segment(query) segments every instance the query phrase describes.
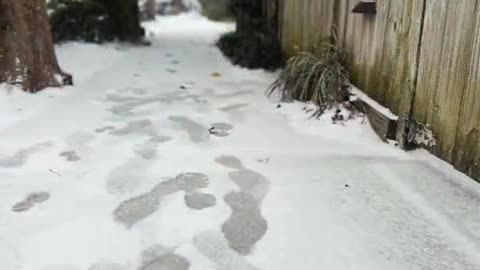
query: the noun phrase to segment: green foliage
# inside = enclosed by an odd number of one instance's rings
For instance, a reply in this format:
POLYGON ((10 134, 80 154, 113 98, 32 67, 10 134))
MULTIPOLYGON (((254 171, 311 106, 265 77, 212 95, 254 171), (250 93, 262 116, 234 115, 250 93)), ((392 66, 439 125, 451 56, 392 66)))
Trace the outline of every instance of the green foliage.
POLYGON ((252 69, 262 68, 269 70, 274 70, 284 66, 285 63, 279 40, 273 35, 261 32, 231 32, 223 35, 220 38, 216 43, 216 45, 221 51, 233 64, 252 69))
POLYGON ((115 39, 126 41, 138 41, 144 34, 139 22, 139 13, 137 0, 58 0, 53 7, 53 12, 50 18, 53 37, 55 41, 72 40, 84 40, 90 42, 98 42, 111 41, 115 39))
POLYGON ((202 14, 212 20, 218 21, 223 20, 230 20, 234 17, 233 16, 229 7, 229 4, 230 0, 200 0, 200 1, 202 5, 202 14))
POLYGON ((318 113, 323 113, 324 110, 331 107, 337 103, 345 100, 349 95, 348 87, 349 81, 347 67, 346 69, 347 54, 345 50, 334 45, 328 41, 324 41, 317 48, 317 54, 303 52, 289 59, 286 66, 282 71, 277 79, 271 86, 268 91, 268 96, 277 91, 280 93, 282 101, 288 101, 297 100, 306 102, 311 101, 315 103, 319 108, 318 113))

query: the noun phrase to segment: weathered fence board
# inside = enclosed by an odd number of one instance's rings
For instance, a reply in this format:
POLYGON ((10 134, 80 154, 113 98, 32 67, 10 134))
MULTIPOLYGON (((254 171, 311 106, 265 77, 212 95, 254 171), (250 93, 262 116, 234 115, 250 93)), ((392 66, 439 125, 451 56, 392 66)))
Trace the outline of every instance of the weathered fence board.
MULTIPOLYGON (((480 178, 480 65, 480 3, 475 2, 469 7, 473 10, 469 10, 475 15, 470 20, 473 24, 468 26, 466 43, 463 43, 466 50, 461 53, 469 55, 469 64, 466 68, 465 73, 462 75, 466 77, 466 86, 464 91, 460 109, 455 145, 453 152, 453 162, 456 168, 470 175, 480 178), (472 47, 470 47, 470 42, 472 42, 472 47)), ((467 58, 464 54, 463 59, 467 58)))
POLYGON ((478 4, 476 0, 444 0, 440 1, 427 1, 425 17, 425 34, 423 38, 421 57, 419 69, 418 86, 416 90, 415 110, 418 120, 431 126, 438 144, 430 150, 448 162, 453 162, 453 152, 457 139, 457 130, 467 119, 460 118, 461 105, 468 85, 471 70, 470 66, 478 64, 478 59, 472 57, 476 29, 477 25, 475 21, 478 13, 478 4), (441 22, 439 26, 439 18, 442 18, 441 22))
POLYGON ((282 43, 284 49, 287 54, 293 54, 299 50, 304 50, 313 51, 316 44, 317 44, 323 39, 330 36, 333 20, 333 11, 335 0, 324 0, 320 1, 316 0, 283 0, 282 15, 283 20, 280 26, 281 29, 282 43))
POLYGON ((480 178, 480 9, 480 0, 377 0, 377 14, 373 16, 351 13, 353 8, 360 0, 282 0, 282 19, 280 26, 283 45, 288 55, 296 52, 295 48, 314 52, 314 45, 323 38, 331 35, 332 28, 337 30, 338 43, 349 51, 352 81, 374 99, 400 116, 398 140, 403 138, 403 117, 412 112, 419 121, 430 126, 438 143, 429 150, 443 159, 453 164, 459 169, 478 179, 480 178))

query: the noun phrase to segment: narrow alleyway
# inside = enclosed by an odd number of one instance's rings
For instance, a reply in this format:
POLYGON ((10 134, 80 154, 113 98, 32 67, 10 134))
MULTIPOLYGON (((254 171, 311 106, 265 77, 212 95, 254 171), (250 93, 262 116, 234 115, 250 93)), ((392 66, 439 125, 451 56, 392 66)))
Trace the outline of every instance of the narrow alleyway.
POLYGON ((212 45, 218 34, 234 26, 227 24, 215 24, 194 14, 159 19, 146 27, 154 44, 150 47, 131 47, 124 45, 97 46, 80 44, 65 44, 57 50, 65 69, 76 74, 76 87, 61 90, 51 89, 34 96, 14 92, 0 95, 0 254, 0 269, 11 270, 255 270, 405 270, 480 269, 480 185, 423 152, 406 153, 380 141, 362 118, 334 125, 327 115, 319 120, 310 119, 300 103, 277 105, 275 98, 265 98, 265 90, 275 76, 269 72, 244 70, 231 66, 212 45))

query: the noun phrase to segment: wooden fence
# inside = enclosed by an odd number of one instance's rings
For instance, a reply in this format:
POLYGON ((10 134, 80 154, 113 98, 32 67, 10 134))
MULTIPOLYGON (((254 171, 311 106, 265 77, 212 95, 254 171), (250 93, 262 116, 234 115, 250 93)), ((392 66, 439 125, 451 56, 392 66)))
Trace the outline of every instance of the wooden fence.
POLYGON ((315 45, 323 38, 331 36, 332 28, 336 31, 339 43, 349 51, 352 82, 373 98, 400 116, 398 138, 402 142, 404 136, 403 119, 412 113, 418 121, 428 126, 433 131, 437 144, 429 149, 433 153, 469 175, 480 180, 480 0, 376 0, 377 15, 352 14, 352 10, 360 0, 280 0, 280 13, 279 30, 284 50, 290 55, 299 50, 315 52, 315 45))

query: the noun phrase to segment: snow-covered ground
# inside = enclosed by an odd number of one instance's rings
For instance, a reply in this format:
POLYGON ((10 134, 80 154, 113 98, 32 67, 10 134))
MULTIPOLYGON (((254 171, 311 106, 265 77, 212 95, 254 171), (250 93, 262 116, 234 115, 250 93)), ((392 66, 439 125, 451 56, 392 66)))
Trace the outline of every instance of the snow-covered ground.
POLYGON ((480 269, 480 185, 424 152, 406 153, 380 141, 361 118, 335 125, 326 117, 319 120, 309 119, 299 103, 284 104, 278 109, 275 100, 266 98, 264 94, 274 75, 260 71, 248 71, 231 66, 211 44, 220 32, 231 29, 233 25, 212 23, 194 14, 159 19, 146 26, 154 46, 137 48, 122 45, 98 46, 71 43, 58 48, 59 57, 64 69, 76 75, 76 87, 47 90, 36 95, 25 94, 15 89, 0 91, 0 270, 210 270, 324 270, 407 270, 480 269))

